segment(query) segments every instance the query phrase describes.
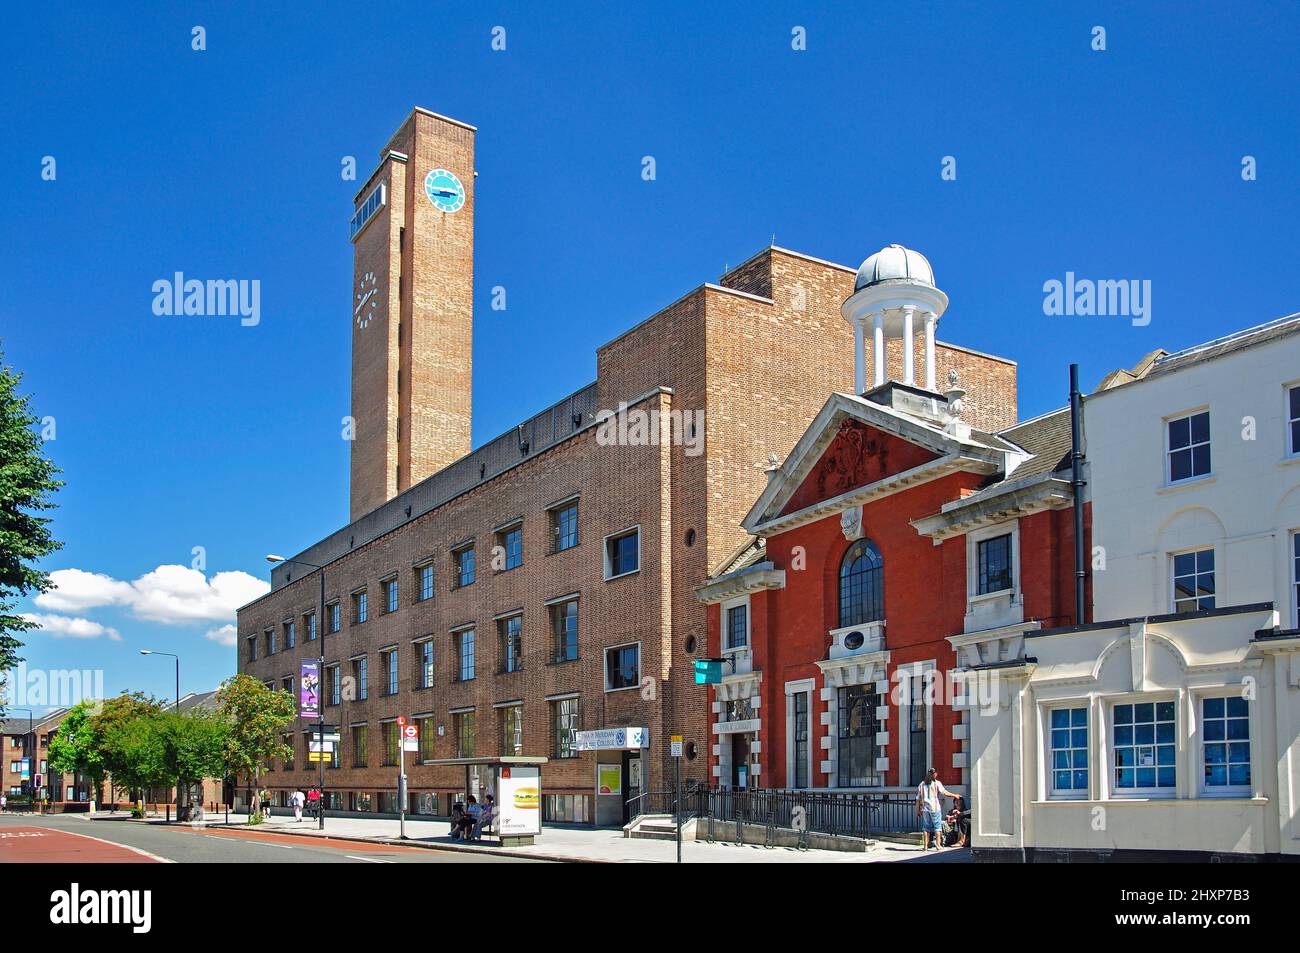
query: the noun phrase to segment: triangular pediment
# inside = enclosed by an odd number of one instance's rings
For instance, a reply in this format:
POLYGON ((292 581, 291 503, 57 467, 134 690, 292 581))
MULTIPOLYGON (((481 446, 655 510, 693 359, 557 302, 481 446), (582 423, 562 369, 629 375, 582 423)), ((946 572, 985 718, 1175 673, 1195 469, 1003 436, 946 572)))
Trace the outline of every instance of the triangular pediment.
POLYGON ((783 464, 773 474, 767 487, 743 522, 750 533, 764 533, 813 518, 959 470, 985 474, 997 472, 1005 465, 1005 449, 981 442, 973 436, 960 437, 895 409, 852 395, 833 393, 783 464))
POLYGON ((779 515, 787 515, 934 461, 941 455, 931 449, 868 425, 856 417, 848 416, 841 421, 837 431, 808 474, 790 495, 779 515))

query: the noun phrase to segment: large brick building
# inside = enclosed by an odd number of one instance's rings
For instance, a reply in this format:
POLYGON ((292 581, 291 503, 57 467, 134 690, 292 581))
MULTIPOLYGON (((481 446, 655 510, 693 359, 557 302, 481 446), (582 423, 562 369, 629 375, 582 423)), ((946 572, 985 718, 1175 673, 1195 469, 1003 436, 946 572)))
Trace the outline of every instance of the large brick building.
MULTIPOLYGON (((453 462, 467 448, 473 171, 471 127, 416 109, 384 152, 375 177, 357 194, 353 396, 356 436, 353 454, 352 520, 272 572, 272 592, 239 610, 239 669, 276 686, 292 686, 300 660, 317 657, 319 630, 325 634, 325 720, 340 728, 341 744, 325 781, 333 809, 395 810, 397 716, 419 722, 422 750, 407 767, 412 811, 445 814, 449 796, 465 791, 469 759, 507 754, 546 757, 542 786, 548 819, 616 823, 630 794, 663 788, 671 773, 667 736, 685 736, 684 778, 707 781, 708 698, 693 676, 693 660, 706 654, 706 612, 693 591, 747 539, 740 517, 766 485, 765 461, 788 454, 830 392, 853 389, 854 330, 841 318, 840 305, 853 292, 855 269, 773 246, 688 293, 599 349, 597 380, 453 462), (604 728, 622 729, 623 750, 584 750, 604 728), (325 626, 316 624, 319 577, 303 563, 326 567, 325 626), (599 795, 600 764, 619 768, 620 791, 599 795), (662 440, 641 431, 642 416, 658 412, 662 440), (397 304, 371 306, 373 286, 397 304), (385 381, 383 394, 369 390, 377 376, 385 381)), ((1015 364, 935 341, 932 364, 940 374, 955 370, 967 391, 967 421, 993 431, 1015 422, 1015 364)), ((307 763, 304 722, 294 736, 294 767, 276 765, 266 784, 278 791, 313 785, 317 766, 307 763)), ((903 367, 902 342, 893 341, 885 364, 903 367)))

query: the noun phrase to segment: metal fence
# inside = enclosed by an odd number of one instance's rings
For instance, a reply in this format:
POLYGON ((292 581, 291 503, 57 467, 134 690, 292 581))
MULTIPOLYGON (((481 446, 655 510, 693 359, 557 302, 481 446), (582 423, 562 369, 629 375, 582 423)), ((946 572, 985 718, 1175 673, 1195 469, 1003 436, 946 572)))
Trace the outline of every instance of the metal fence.
MULTIPOLYGON (((897 793, 877 792, 852 793, 798 790, 715 788, 698 787, 683 792, 681 806, 683 819, 696 818, 702 822, 729 821, 835 836, 867 837, 887 833, 910 833, 919 830, 914 799, 897 793)), ((674 814, 677 793, 670 791, 644 792, 629 802, 630 816, 634 818, 646 814, 674 814)))

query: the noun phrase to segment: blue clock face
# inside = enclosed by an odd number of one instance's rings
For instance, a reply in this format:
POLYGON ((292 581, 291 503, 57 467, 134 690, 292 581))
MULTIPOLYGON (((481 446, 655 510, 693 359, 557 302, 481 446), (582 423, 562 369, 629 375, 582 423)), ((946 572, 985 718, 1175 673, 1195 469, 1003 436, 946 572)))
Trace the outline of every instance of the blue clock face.
POLYGON ((427 174, 424 185, 426 194, 433 205, 442 212, 453 213, 457 211, 463 206, 465 199, 465 191, 461 182, 455 174, 445 169, 434 169, 427 174))

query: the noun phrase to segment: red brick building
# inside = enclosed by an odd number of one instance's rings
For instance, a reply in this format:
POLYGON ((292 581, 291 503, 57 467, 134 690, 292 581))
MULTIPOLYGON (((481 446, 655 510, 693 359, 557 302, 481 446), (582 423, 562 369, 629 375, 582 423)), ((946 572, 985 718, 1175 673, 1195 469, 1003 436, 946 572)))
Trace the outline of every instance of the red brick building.
MULTIPOLYGON (((693 662, 705 652, 706 612, 693 590, 747 538, 740 518, 764 484, 764 460, 788 454, 829 392, 852 388, 854 334, 839 310, 853 290, 856 269, 776 247, 765 248, 717 280, 699 285, 597 349, 597 380, 548 407, 535 393, 520 425, 447 463, 468 446, 468 391, 474 185, 472 127, 416 109, 383 151, 376 172, 357 194, 353 230, 356 286, 350 320, 353 348, 352 518, 271 571, 271 592, 239 610, 239 671, 291 691, 302 661, 318 659, 323 634, 325 718, 340 738, 324 776, 331 810, 395 811, 398 716, 418 724, 422 748, 406 758, 412 812, 438 814, 477 782, 469 760, 502 757, 543 758, 543 810, 547 820, 617 823, 635 792, 662 790, 674 774, 667 737, 684 736, 683 780, 707 781, 708 696, 694 681, 693 662), (609 438, 604 426, 645 413, 669 422, 660 439, 609 438), (620 736, 629 741, 622 749, 586 747, 620 736), (321 616, 317 565, 325 567, 325 607, 321 616), (602 793, 610 776, 620 778, 620 791, 602 793)), ((1016 420, 1016 364, 952 344, 916 340, 909 356, 900 337, 879 351, 888 367, 902 369, 932 351, 938 373, 957 372, 969 391, 966 419, 994 430, 1016 420)), ((276 797, 317 784, 318 765, 308 761, 306 722, 287 734, 295 755, 263 780, 276 797)))
MULTIPOLYGON (((696 593, 709 607, 709 654, 724 661, 721 683, 712 687, 710 767, 714 783, 737 787, 913 790, 931 765, 951 789, 967 783, 969 720, 979 696, 963 697, 948 677, 963 643, 1001 633, 995 643, 1011 651, 1026 630, 1074 623, 1072 491, 1069 481, 1070 416, 1067 408, 993 433, 971 425, 965 414, 966 396, 954 376, 943 393, 936 389, 932 357, 921 357, 922 376, 905 366, 906 381, 886 380, 887 367, 876 361, 875 383, 861 395, 833 393, 762 492, 742 524, 755 538, 696 593)), ((911 251, 887 249, 864 264, 843 314, 855 324, 865 297, 875 336, 858 335, 858 382, 866 380, 868 346, 913 333, 913 317, 890 312, 898 307, 934 305, 926 320, 928 335, 946 303, 923 258, 911 251)))

